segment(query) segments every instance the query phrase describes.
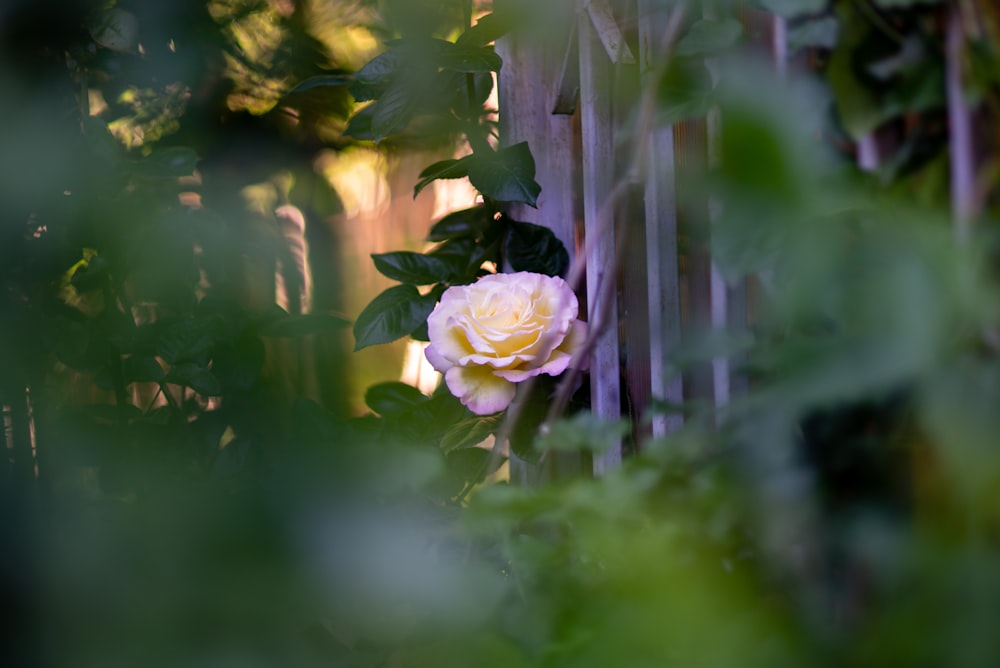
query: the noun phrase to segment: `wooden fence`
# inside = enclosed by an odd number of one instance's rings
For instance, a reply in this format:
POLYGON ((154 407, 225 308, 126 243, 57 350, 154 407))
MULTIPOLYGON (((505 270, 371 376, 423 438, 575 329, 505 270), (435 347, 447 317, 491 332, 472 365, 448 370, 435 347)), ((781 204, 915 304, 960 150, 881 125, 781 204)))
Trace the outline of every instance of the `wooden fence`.
MULTIPOLYGON (((647 415, 653 399, 658 405, 700 401, 720 409, 749 385, 737 359, 717 359, 673 375, 665 362, 685 331, 746 329, 752 316, 753 284, 727 283, 712 262, 709 229, 723 202, 678 192, 678 177, 705 171, 718 160, 719 137, 726 123, 717 109, 670 127, 644 123, 642 112, 632 133, 646 133, 645 152, 619 139, 628 113, 651 102, 649 75, 669 54, 679 34, 696 19, 717 17, 721 3, 705 2, 702 16, 691 16, 692 3, 657 0, 576 0, 574 24, 542 43, 514 35, 503 38, 496 46, 505 62, 498 84, 502 143, 529 142, 537 161, 537 180, 543 188, 536 211, 517 205, 509 213, 550 227, 575 255, 575 265, 585 265, 585 279, 577 290, 586 294, 588 319, 602 331, 591 361, 591 400, 594 413, 609 420, 626 416, 649 425, 645 435, 664 436, 683 424, 681 412, 647 415), (623 155, 622 147, 632 147, 633 155, 623 155)), ((951 194, 958 235, 963 238, 981 205, 977 200, 971 109, 963 96, 961 49, 964 37, 962 21, 955 9, 947 19, 947 88, 951 151, 951 194)), ((785 20, 739 0, 732 0, 727 9, 740 20, 745 33, 740 48, 765 54, 779 77, 794 66, 807 67, 809 54, 800 52, 790 64, 785 20)), ((858 169, 871 170, 879 165, 879 147, 897 140, 890 129, 880 129, 856 143, 858 169)), ((622 445, 593 460, 593 473, 599 475, 621 462, 622 445)))

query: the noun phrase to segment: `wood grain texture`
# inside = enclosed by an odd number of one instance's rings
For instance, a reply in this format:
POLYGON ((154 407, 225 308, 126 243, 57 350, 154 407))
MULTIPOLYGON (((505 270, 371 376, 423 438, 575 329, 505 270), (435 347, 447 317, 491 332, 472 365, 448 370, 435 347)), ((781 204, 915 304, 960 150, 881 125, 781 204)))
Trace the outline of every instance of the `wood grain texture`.
MULTIPOLYGON (((616 282, 615 252, 616 244, 611 197, 613 185, 613 127, 611 89, 612 65, 587 13, 581 12, 578 18, 580 65, 580 103, 582 142, 583 205, 587 256, 586 260, 587 310, 592 327, 600 328, 590 363, 591 393, 591 409, 598 417, 616 420, 620 418, 621 396, 619 364, 618 318, 615 286, 606 284, 616 282)), ((621 443, 594 459, 594 474, 601 475, 619 465, 621 460, 621 443)))

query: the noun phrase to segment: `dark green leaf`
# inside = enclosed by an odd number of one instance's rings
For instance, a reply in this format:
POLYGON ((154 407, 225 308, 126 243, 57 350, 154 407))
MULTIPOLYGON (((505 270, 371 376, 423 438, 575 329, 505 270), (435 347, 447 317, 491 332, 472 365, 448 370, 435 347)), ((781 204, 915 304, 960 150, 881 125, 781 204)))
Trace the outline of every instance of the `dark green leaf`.
POLYGON ((377 270, 384 275, 399 282, 414 285, 426 285, 444 281, 457 272, 455 265, 440 257, 405 251, 387 253, 371 255, 377 270))
POLYGON ((166 382, 190 387, 200 394, 207 396, 215 396, 221 394, 221 383, 211 371, 198 364, 187 362, 180 364, 174 365, 164 379, 166 382))
POLYGON ((472 414, 442 385, 429 400, 414 407, 409 421, 416 433, 416 438, 434 447, 438 447, 445 432, 455 424, 469 418, 472 414))
POLYGON ((375 104, 371 125, 371 130, 376 141, 401 130, 407 126, 415 114, 418 102, 414 88, 411 82, 403 78, 393 80, 375 104))
POLYGON ((481 46, 491 43, 511 30, 516 24, 515 14, 511 12, 501 13, 495 12, 481 17, 476 24, 466 30, 455 42, 460 45, 474 45, 481 46))
POLYGON ((458 116, 464 118, 473 118, 479 116, 483 113, 483 105, 489 98, 494 86, 493 77, 490 72, 479 72, 471 74, 455 73, 450 85, 453 91, 453 98, 452 107, 458 116))
POLYGON ((216 340, 216 324, 213 319, 205 318, 197 318, 178 321, 170 326, 161 334, 157 343, 157 354, 169 363, 174 364, 184 361, 191 360, 211 350, 216 340))
POLYGON ((674 58, 658 84, 658 119, 660 123, 671 125, 692 118, 703 116, 714 103, 712 98, 713 84, 711 77, 701 58, 674 58))
POLYGON ((491 452, 487 449, 475 447, 470 447, 452 451, 446 457, 446 467, 450 475, 463 480, 468 484, 476 484, 482 481, 489 475, 497 470, 504 461, 505 457, 497 457, 492 469, 488 469, 491 459, 491 452))
POLYGON ((373 411, 383 416, 390 416, 403 414, 415 406, 428 401, 428 397, 411 385, 400 382, 384 382, 372 386, 367 389, 364 399, 366 405, 373 411))
POLYGON ((104 287, 108 278, 109 264, 101 255, 95 255, 89 259, 85 265, 78 265, 78 267, 73 273, 71 279, 71 283, 76 290, 80 292, 84 292, 97 289, 104 287))
POLYGON ((198 160, 198 155, 194 150, 188 147, 157 148, 147 157, 133 165, 133 173, 144 178, 170 180, 193 174, 198 160))
POLYGON ((477 416, 462 421, 456 424, 447 431, 441 441, 441 448, 446 454, 456 450, 476 446, 496 431, 500 423, 500 416, 481 417, 477 416))
POLYGON ((456 46, 441 54, 436 60, 438 65, 443 69, 466 73, 498 71, 503 63, 501 59, 490 47, 456 46))
POLYGON ((299 93, 318 87, 337 87, 351 84, 355 79, 349 75, 322 75, 308 78, 298 84, 289 91, 287 95, 299 93))
POLYGON ((123 379, 126 385, 135 382, 156 382, 164 379, 164 372, 158 361, 154 357, 146 355, 132 355, 122 360, 122 373, 123 379))
POLYGON ((264 364, 266 355, 266 349, 262 340, 257 336, 247 334, 227 342, 213 351, 212 364, 212 371, 226 389, 250 390, 258 379, 264 364))
POLYGON ((457 238, 476 237, 480 235, 485 227, 493 220, 493 213, 483 205, 473 207, 453 212, 443 217, 433 225, 428 236, 428 241, 439 242, 457 238))
POLYGON ((525 271, 545 274, 551 276, 563 276, 567 270, 569 265, 569 255, 563 244, 549 228, 530 223, 516 221, 503 217, 508 229, 505 248, 505 257, 515 271, 525 271))
POLYGON ((375 57, 363 66, 354 76, 355 81, 367 83, 376 83, 386 81, 394 75, 402 61, 401 52, 395 48, 391 48, 375 57))
POLYGON ((675 55, 679 57, 698 56, 711 56, 727 49, 735 44, 743 33, 742 25, 736 19, 725 19, 719 20, 703 19, 694 23, 676 46, 675 55))
POLYGON ((400 285, 388 289, 376 297, 361 313, 355 322, 353 330, 356 342, 355 351, 369 346, 391 342, 408 334, 424 322, 434 307, 434 302, 422 297, 413 285, 400 285))
POLYGON ((871 36, 873 32, 865 17, 859 14, 849 14, 841 31, 841 38, 832 52, 827 67, 827 78, 835 97, 837 112, 842 126, 853 139, 859 140, 881 124, 885 119, 884 111, 879 103, 878 92, 867 82, 859 78, 857 70, 857 52, 871 36))
POLYGON ((535 180, 535 163, 527 143, 522 142, 493 153, 482 152, 474 154, 468 168, 468 173, 471 183, 485 196, 502 202, 523 202, 535 207, 541 188, 535 180))
POLYGON ((410 337, 416 341, 425 342, 429 342, 430 338, 426 320, 416 328, 410 332, 410 337))
POLYGON ((365 140, 372 141, 376 138, 372 130, 372 125, 375 109, 375 105, 368 105, 358 110, 350 119, 347 127, 344 131, 344 135, 360 140, 365 140))
POLYGON ((422 171, 419 176, 420 179, 414 187, 414 198, 418 195, 422 189, 434 181, 440 179, 451 179, 462 178, 468 176, 472 156, 467 156, 457 159, 447 159, 433 163, 422 171))

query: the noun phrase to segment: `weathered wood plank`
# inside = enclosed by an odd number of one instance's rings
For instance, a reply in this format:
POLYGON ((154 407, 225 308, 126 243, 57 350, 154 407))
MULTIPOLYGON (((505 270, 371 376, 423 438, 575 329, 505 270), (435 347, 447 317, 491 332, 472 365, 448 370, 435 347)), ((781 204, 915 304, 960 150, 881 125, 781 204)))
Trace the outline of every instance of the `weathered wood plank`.
MULTIPOLYGON (((579 12, 577 26, 579 38, 580 68, 580 102, 582 145, 583 204, 586 249, 587 312, 592 327, 600 329, 591 358, 590 374, 592 411, 599 417, 618 420, 620 416, 621 391, 619 376, 619 342, 616 300, 616 246, 613 205, 611 198, 613 186, 613 126, 611 89, 613 72, 611 63, 595 30, 588 12, 579 12)), ((603 454, 594 458, 594 474, 600 475, 616 467, 621 462, 621 448, 619 444, 603 454)))
POLYGON ((506 146, 527 140, 536 164, 536 180, 542 188, 535 208, 516 203, 508 205, 505 213, 514 219, 536 223, 550 228, 566 247, 572 259, 575 252, 574 171, 573 129, 571 116, 551 114, 561 74, 564 39, 558 39, 549 44, 542 44, 515 33, 498 40, 496 48, 504 63, 498 76, 499 131, 501 144, 506 146))
MULTIPOLYGON (((683 250, 681 261, 682 319, 685 330, 692 332, 708 332, 712 326, 711 261, 708 222, 708 202, 692 188, 684 188, 680 180, 678 186, 678 231, 683 250)), ((704 119, 691 119, 673 126, 677 174, 696 182, 704 178, 707 160, 706 147, 706 125, 704 119)), ((685 400, 714 403, 714 373, 710 362, 693 365, 684 371, 685 400)))
MULTIPOLYGON (((550 228, 565 246, 572 259, 576 254, 577 193, 579 176, 574 116, 554 113, 561 103, 571 114, 576 105, 576 90, 579 66, 575 46, 574 26, 567 26, 546 43, 517 32, 509 34, 497 41, 496 48, 504 63, 498 77, 499 135, 501 145, 509 145, 527 140, 536 164, 536 180, 542 188, 535 208, 522 204, 509 204, 504 213, 517 220, 532 222, 550 228), (568 88, 565 100, 560 100, 559 93, 564 83, 568 88), (567 63, 567 50, 573 59, 567 63)), ((571 454, 551 454, 542 467, 525 461, 510 453, 510 479, 513 484, 532 485, 540 481, 578 475, 583 469, 582 457, 571 454)))
POLYGON ((608 58, 613 64, 635 64, 635 59, 619 26, 611 7, 606 0, 583 0, 583 4, 590 19, 590 24, 604 48, 608 58))
MULTIPOLYGON (((683 384, 680 374, 667 374, 667 354, 679 344, 681 328, 681 296, 675 178, 674 144, 673 129, 669 126, 655 126, 649 138, 650 155, 646 168, 644 193, 646 242, 646 286, 648 297, 650 388, 652 396, 663 401, 678 404, 683 401, 683 384)), ((653 0, 638 0, 639 56, 642 78, 647 79, 664 49, 663 40, 667 39, 670 15, 667 7, 653 0)), ((662 437, 683 425, 683 416, 679 413, 655 415, 651 423, 652 437, 662 437)), ((645 86, 655 83, 647 80, 645 86)))
POLYGON ((972 222, 978 208, 976 190, 976 169, 973 144, 973 123, 972 114, 963 92, 962 53, 965 41, 960 8, 955 6, 949 11, 946 36, 946 86, 949 135, 950 183, 951 206, 953 215, 956 235, 960 241, 967 241, 971 233, 972 222))

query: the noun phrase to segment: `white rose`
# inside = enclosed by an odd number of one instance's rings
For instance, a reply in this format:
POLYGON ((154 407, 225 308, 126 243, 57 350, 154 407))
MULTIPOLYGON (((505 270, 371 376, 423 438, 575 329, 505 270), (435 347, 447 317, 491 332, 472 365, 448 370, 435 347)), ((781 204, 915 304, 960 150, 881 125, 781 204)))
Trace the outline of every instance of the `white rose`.
POLYGON ((473 284, 448 288, 428 319, 429 345, 426 350, 426 357, 435 369, 443 373, 448 389, 475 414, 485 415, 504 410, 514 398, 515 384, 538 374, 558 375, 566 370, 586 338, 586 324, 578 320, 578 302, 573 292, 561 278, 526 272, 486 275, 473 284))

